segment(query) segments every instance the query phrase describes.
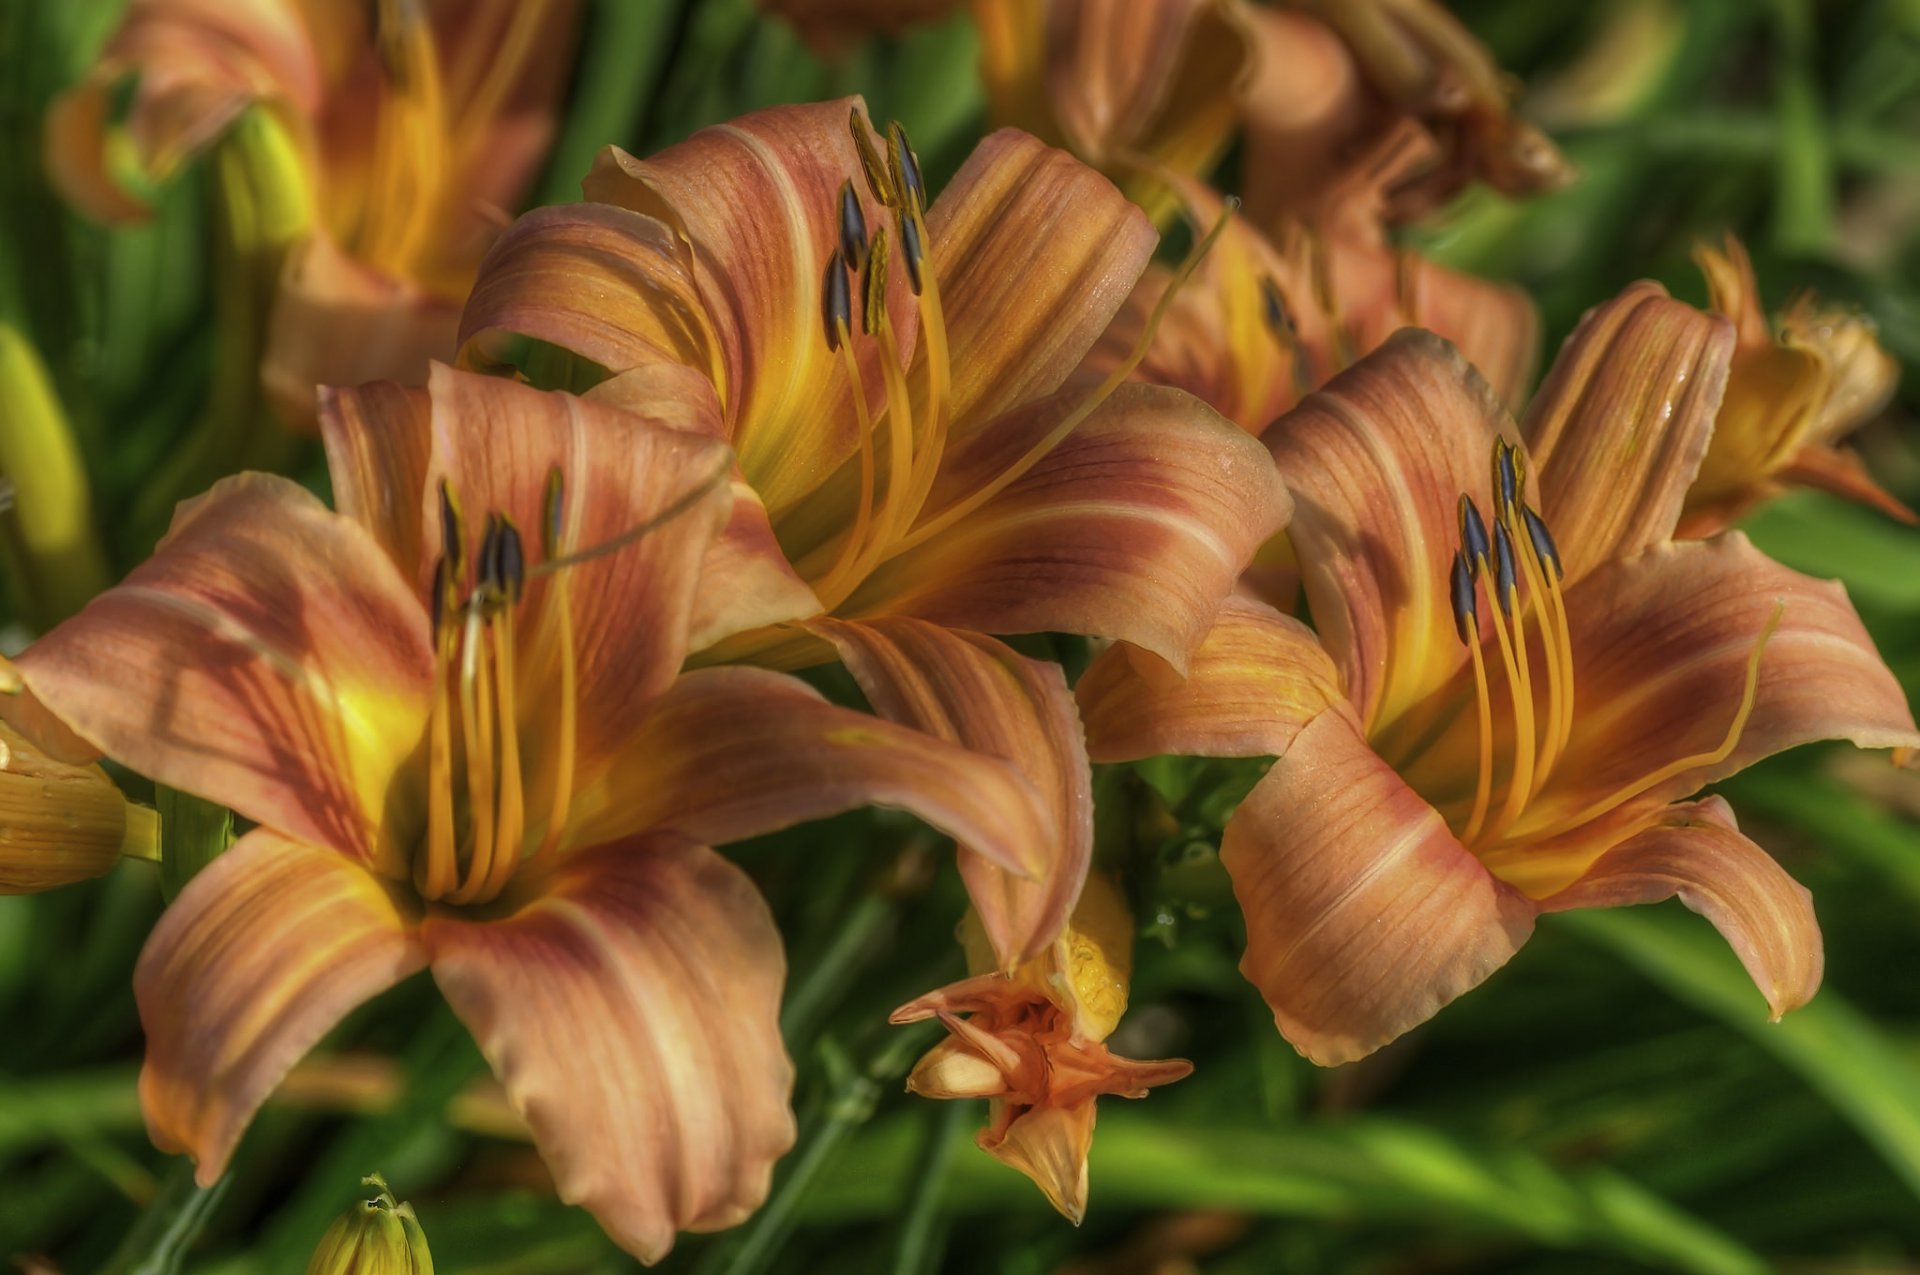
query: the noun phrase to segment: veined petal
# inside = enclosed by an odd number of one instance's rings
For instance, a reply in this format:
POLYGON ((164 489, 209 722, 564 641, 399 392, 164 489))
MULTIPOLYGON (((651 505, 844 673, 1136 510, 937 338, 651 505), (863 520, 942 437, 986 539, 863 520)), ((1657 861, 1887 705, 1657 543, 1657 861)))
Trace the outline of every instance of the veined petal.
POLYGON ((1100 654, 1077 682, 1076 695, 1085 721, 1090 755, 1101 762, 1128 761, 1156 755, 1239 757, 1284 755, 1303 726, 1328 708, 1343 702, 1337 670, 1311 631, 1300 622, 1253 601, 1235 597, 1223 603, 1213 628, 1193 655, 1184 679, 1146 652, 1118 643, 1100 654))
POLYGON ((812 626, 832 641, 878 714, 981 754, 1005 759, 1031 781, 1049 814, 1047 843, 1037 848, 1039 868, 1034 877, 1018 877, 963 845, 959 867, 1000 969, 1008 969, 1037 954, 1059 934, 1081 891, 1092 855, 1093 807, 1086 747, 1078 713, 1059 666, 1025 658, 992 638, 902 617, 850 623, 822 620, 812 626))
POLYGON ((248 834, 195 876, 157 925, 141 954, 133 982, 148 1046, 139 1091, 150 1135, 160 1149, 194 1156, 197 1182, 208 1187, 221 1176, 249 1120, 290 1068, 352 1009, 425 966, 425 954, 385 883, 343 854, 285 838, 263 827, 248 834))
MULTIPOLYGON (((424 499, 429 510, 437 509, 439 482, 444 479, 466 512, 469 562, 476 559, 481 520, 487 512, 500 511, 520 526, 531 558, 537 550, 549 475, 558 468, 563 488, 558 541, 564 553, 581 553, 610 543, 674 509, 681 511, 632 542, 566 568, 577 666, 582 764, 586 766, 630 737, 653 700, 672 680, 686 654, 700 570, 733 505, 725 478, 730 459, 723 444, 559 392, 540 392, 509 381, 436 366, 432 375, 433 447, 424 499)), ((433 561, 443 552, 440 518, 434 511, 425 515, 423 579, 431 579, 433 561)), ((550 581, 535 581, 522 606, 522 627, 538 624, 550 581)))
POLYGON ((1095 170, 1019 131, 1004 128, 983 140, 928 210, 927 221, 951 353, 954 380, 949 405, 956 442, 967 430, 1058 389, 1118 310, 1149 260, 1157 237, 1145 215, 1095 170))
POLYGON ((1247 921, 1248 947, 1240 969, 1264 994, 1282 1034, 1302 1053, 1323 1066, 1361 1058, 1417 1025, 1502 966, 1532 932, 1533 909, 1519 894, 1496 880, 1451 834, 1440 816, 1371 751, 1350 711, 1336 707, 1311 721, 1229 820, 1220 853, 1247 921))
POLYGON ((1523 433, 1532 454, 1542 510, 1558 542, 1570 583, 1602 563, 1627 557, 1670 538, 1706 451, 1726 383, 1734 339, 1731 323, 1671 299, 1659 285, 1642 281, 1587 314, 1560 352, 1524 418, 1523 433))
POLYGON ((1088 1158, 1096 1117, 1096 1100, 1089 1099, 1066 1106, 1042 1105, 1024 1110, 1001 1130, 999 1119, 977 1136, 978 1145, 999 1160, 1029 1177, 1062 1215, 1077 1226, 1084 1218, 1088 1189, 1088 1158))
POLYGON ((1014 766, 870 715, 828 704, 806 684, 783 674, 743 666, 696 670, 680 677, 597 783, 589 781, 575 799, 571 841, 584 846, 652 829, 676 831, 692 839, 717 844, 744 839, 869 804, 905 809, 1012 872, 1037 876, 1048 868, 1041 852, 1053 834, 1046 804, 1014 766))
MULTIPOLYGON (((842 614, 912 614, 942 624, 996 633, 1060 631, 1123 639, 1155 652, 1179 668, 1204 635, 1216 609, 1262 542, 1286 522, 1290 506, 1285 486, 1261 444, 1190 396, 1164 387, 1125 384, 1026 474, 938 535, 882 566, 840 609, 842 614)), ((1067 391, 1002 418, 959 446, 933 494, 936 510, 992 478, 1077 405, 1078 393, 1067 391)))
POLYGON ((107 754, 156 781, 220 801, 248 818, 296 838, 361 856, 387 848, 416 812, 390 808, 396 775, 412 753, 425 725, 433 665, 424 610, 384 552, 360 524, 328 510, 302 487, 280 477, 242 473, 183 506, 155 555, 75 617, 37 641, 17 662, 29 689, 75 731, 107 754))
MULTIPOLYGON (((721 360, 720 395, 742 469, 776 518, 825 480, 857 446, 857 417, 841 358, 828 347, 821 317, 821 289, 830 255, 838 243, 839 187, 851 177, 869 227, 887 225, 885 210, 868 196, 847 121, 851 110, 866 111, 857 97, 839 101, 771 108, 702 131, 644 161, 608 147, 582 185, 586 198, 652 216, 672 229, 702 299, 721 360)), ((888 306, 900 343, 895 352, 902 357, 912 348, 915 311, 903 268, 889 274, 888 306)), ((884 395, 878 341, 855 341, 864 386, 876 413, 884 395)))
POLYGON ((1844 737, 1863 747, 1920 746, 1904 693, 1878 654, 1840 584, 1805 577, 1769 559, 1737 532, 1712 540, 1659 546, 1630 561, 1602 566, 1568 592, 1567 607, 1581 705, 1566 753, 1515 829, 1523 834, 1558 827, 1630 787, 1657 801, 1682 797, 1780 750, 1815 740, 1844 737), (1684 758, 1711 756, 1723 742, 1741 706, 1751 657, 1777 607, 1781 618, 1761 653, 1752 712, 1725 759, 1688 768, 1643 791, 1637 782, 1684 758))
POLYGON ((650 1264, 666 1255, 679 1229, 716 1230, 738 1224, 764 1200, 774 1161, 792 1145, 796 1131, 788 1103, 794 1075, 779 1036, 778 1009, 786 968, 779 935, 765 903, 745 873, 704 847, 666 838, 622 842, 567 857, 529 904, 504 919, 485 922, 435 916, 421 928, 436 981, 505 1086, 514 1109, 525 1119, 565 1201, 586 1207, 621 1246, 650 1264))
POLYGON ((1400 254, 1401 304, 1409 323, 1432 331, 1452 342, 1492 386, 1504 404, 1515 409, 1525 401, 1539 360, 1540 320, 1531 296, 1523 289, 1496 283, 1441 266, 1409 250, 1400 254))
POLYGON ((1467 658, 1454 630, 1448 591, 1449 566, 1459 541, 1456 506, 1461 493, 1473 494, 1485 510, 1492 442, 1508 425, 1506 414, 1483 379, 1444 341, 1424 331, 1403 330, 1279 421, 1264 436, 1297 503, 1288 533, 1301 561, 1305 589, 1321 640, 1340 669, 1346 693, 1370 729, 1389 723, 1446 679, 1467 658))
POLYGON ((417 578, 423 561, 422 510, 430 444, 430 399, 425 389, 381 382, 350 388, 322 387, 319 392, 319 420, 337 512, 365 526, 406 579, 417 578))
POLYGON ((1761 848, 1739 832, 1731 808, 1718 796, 1668 809, 1660 823, 1608 851, 1576 882, 1539 902, 1541 912, 1656 902, 1673 896, 1710 921, 1727 940, 1766 999, 1774 1020, 1811 1000, 1822 979, 1823 942, 1809 892, 1796 882, 1761 848))

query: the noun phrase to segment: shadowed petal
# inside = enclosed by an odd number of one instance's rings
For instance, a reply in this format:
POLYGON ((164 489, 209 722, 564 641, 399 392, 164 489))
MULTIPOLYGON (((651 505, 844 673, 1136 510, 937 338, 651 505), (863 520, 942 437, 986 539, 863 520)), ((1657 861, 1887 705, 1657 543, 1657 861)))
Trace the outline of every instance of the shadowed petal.
POLYGON ((1289 535, 1301 562, 1306 593, 1321 639, 1340 670, 1345 691, 1370 729, 1390 722, 1447 678, 1466 659, 1449 609, 1448 572, 1459 538, 1456 501, 1463 492, 1475 495, 1487 510, 1488 457, 1508 418, 1486 383, 1447 343, 1427 332, 1404 330, 1273 425, 1264 436, 1296 502, 1289 535))
POLYGON ((794 1075, 778 1034, 778 1006, 786 969, 778 932, 763 900, 745 874, 705 847, 657 838, 629 841, 570 856, 542 885, 542 894, 509 918, 482 922, 435 916, 422 929, 436 981, 485 1054, 551 1169, 562 1200, 585 1206, 620 1245, 648 1263, 664 1257, 679 1229, 712 1230, 736 1225, 764 1200, 773 1163, 795 1140, 789 1098, 794 1075))
POLYGON ((1342 702, 1337 671, 1311 631, 1298 621, 1256 602, 1234 597, 1223 603, 1215 625, 1193 656, 1184 679, 1146 652, 1118 643, 1100 654, 1079 680, 1075 692, 1086 724, 1090 755, 1101 762, 1128 761, 1156 755, 1243 757, 1284 754, 1301 728, 1328 707, 1342 702))
MULTIPOLYGON (((887 225, 889 220, 866 190, 848 122, 850 109, 866 113, 859 99, 776 107, 708 128, 644 161, 608 147, 582 185, 587 199, 632 209, 669 226, 703 303, 724 375, 715 378, 742 469, 776 517, 833 473, 858 444, 852 391, 840 358, 827 345, 821 314, 822 280, 838 238, 839 195, 843 181, 852 178, 868 227, 887 225)), ((889 274, 889 306, 903 353, 912 347, 914 309, 902 267, 889 274)), ((854 342, 871 405, 876 411, 883 397, 879 342, 854 342)), ((570 303, 597 308, 597 292, 570 303)))
POLYGON ((1119 308, 1148 262, 1157 237, 1144 213, 1095 170, 1017 130, 1002 129, 981 141, 926 215, 954 370, 950 411, 956 442, 969 428, 1054 391, 1077 366, 1119 308))
POLYGON ((1494 879, 1452 835, 1439 815, 1370 750, 1348 710, 1336 707, 1311 721, 1228 822, 1220 853, 1248 923, 1248 947, 1240 970, 1265 996, 1283 1036, 1321 1066, 1360 1059, 1418 1024, 1502 966, 1531 933, 1533 909, 1519 894, 1494 879))
POLYGON ((386 554, 359 523, 328 510, 304 489, 283 478, 245 473, 182 505, 156 554, 77 616, 40 639, 17 662, 30 690, 81 736, 124 764, 164 784, 211 798, 290 836, 366 857, 388 843, 409 812, 389 808, 395 777, 421 737, 433 664, 424 612, 386 554))
POLYGON ((878 714, 984 755, 1006 759, 1031 782, 1047 808, 1051 835, 1043 862, 1034 878, 1020 878, 962 845, 960 865, 971 898, 1002 970, 1036 955, 1057 936, 1080 894, 1091 857, 1093 833, 1090 777, 1081 723, 1059 666, 1025 658, 994 639, 903 617, 852 623, 823 620, 811 626, 831 640, 878 714))
MULTIPOLYGON (((1124 384, 1024 476, 916 549, 903 553, 878 570, 841 609, 844 614, 910 614, 952 626, 999 633, 1059 631, 1122 639, 1153 651, 1179 668, 1204 635, 1214 612, 1263 541, 1285 523, 1290 509, 1285 486, 1260 444, 1189 395, 1162 387, 1124 384)), ((1005 417, 962 445, 942 474, 932 505, 937 510, 999 473, 1077 404, 1071 391, 1005 417)))
POLYGON ((689 672, 656 702, 655 710, 597 782, 588 779, 573 806, 573 843, 592 844, 651 829, 671 830, 714 845, 739 840, 872 803, 907 810, 1002 866, 1031 876, 1046 871, 1053 832, 1045 805, 1031 784, 1008 764, 864 713, 831 705, 804 683, 785 675, 754 668, 730 667, 689 672))
POLYGON ((426 956, 383 882, 345 856, 258 828, 197 874, 157 924, 142 953, 133 980, 147 1045, 139 1095, 151 1138, 160 1149, 194 1156, 197 1182, 207 1187, 219 1178, 250 1119, 288 1070, 353 1008, 423 967, 426 956))
POLYGON ((424 389, 383 382, 351 388, 322 387, 319 391, 319 420, 337 512, 360 523, 370 532, 405 578, 417 578, 424 557, 422 543, 422 493, 425 489, 430 441, 430 398, 424 389))
POLYGON ((1575 581, 1599 564, 1623 558, 1670 538, 1705 453, 1726 382, 1734 341, 1732 324, 1669 298, 1659 285, 1642 281, 1587 314, 1562 349, 1526 414, 1523 430, 1535 467, 1542 510, 1558 542, 1569 581, 1575 581))
POLYGON ((1727 940, 1766 999, 1774 1020, 1809 1001, 1820 984, 1823 970, 1823 942, 1809 892, 1790 877, 1765 851, 1739 832, 1731 808, 1718 796, 1668 809, 1660 823, 1606 852, 1577 882, 1540 901, 1541 912, 1655 902, 1674 897, 1709 920, 1727 940))

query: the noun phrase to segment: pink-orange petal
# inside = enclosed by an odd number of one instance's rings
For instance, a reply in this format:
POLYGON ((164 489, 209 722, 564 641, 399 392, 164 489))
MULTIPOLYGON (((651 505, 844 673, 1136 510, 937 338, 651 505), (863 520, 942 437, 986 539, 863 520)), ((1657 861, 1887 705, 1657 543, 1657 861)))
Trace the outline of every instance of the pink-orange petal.
POLYGON ((1090 756, 1103 762, 1135 760, 1156 755, 1243 757, 1283 755, 1304 725, 1332 705, 1343 702, 1336 669, 1312 632, 1298 621, 1257 602, 1235 597, 1223 603, 1213 629, 1192 656, 1184 679, 1152 655, 1120 643, 1101 653, 1077 682, 1076 694, 1086 726, 1090 756))
POLYGON ((1093 851, 1093 806, 1086 748, 1079 716, 1059 666, 1023 657, 991 637, 948 629, 916 619, 898 617, 851 623, 819 620, 814 627, 833 642, 878 714, 986 756, 1005 759, 1030 780, 1048 809, 1050 836, 1037 857, 1041 867, 1032 877, 1017 876, 962 845, 960 865, 974 907, 1002 969, 1009 969, 1039 953, 1058 936, 1080 894, 1093 851))
POLYGON ((1703 801, 1670 807, 1658 824, 1606 852, 1576 882, 1540 901, 1541 912, 1647 903, 1676 897, 1719 929, 1765 997, 1774 1020, 1809 1001, 1820 985, 1824 966, 1823 942, 1809 892, 1795 881, 1763 849, 1739 832, 1732 810, 1717 796, 1703 801))
POLYGON ((351 388, 323 387, 319 392, 319 425, 326 452, 336 511, 366 527, 405 578, 416 578, 423 558, 422 505, 430 444, 430 398, 423 388, 378 382, 351 388))
POLYGON ((1511 957, 1532 931, 1533 908, 1522 896, 1498 881, 1456 840, 1439 815, 1371 751, 1350 711, 1335 707, 1311 721, 1226 825, 1221 854, 1247 922, 1248 946, 1240 970, 1265 996, 1281 1033, 1306 1056, 1323 1066, 1353 1061, 1390 1042, 1484 980, 1511 957))
POLYGON ((425 724, 433 665, 424 610, 387 555, 359 523, 328 510, 301 487, 280 477, 243 473, 183 506, 154 556, 68 622, 39 639, 17 662, 29 689, 79 735, 143 775, 230 806, 245 817, 298 839, 369 857, 388 844, 408 812, 389 798, 425 724))
POLYGON ((194 1156, 197 1182, 206 1187, 220 1177, 251 1117, 293 1065, 355 1007, 425 966, 425 954, 387 884, 341 853, 293 841, 263 828, 250 833, 195 876, 157 925, 141 954, 133 984, 148 1045, 139 1088, 149 1133, 160 1149, 194 1156))
POLYGON ((572 855, 539 885, 540 894, 507 918, 489 921, 435 916, 421 928, 436 980, 497 1074, 552 1171, 562 1200, 586 1207, 619 1245, 649 1263, 664 1257, 680 1229, 715 1230, 738 1224, 764 1200, 773 1163, 795 1140, 789 1102, 793 1073, 780 1039, 777 1014, 786 968, 780 938, 766 905, 745 873, 704 847, 659 837, 632 840, 572 855))

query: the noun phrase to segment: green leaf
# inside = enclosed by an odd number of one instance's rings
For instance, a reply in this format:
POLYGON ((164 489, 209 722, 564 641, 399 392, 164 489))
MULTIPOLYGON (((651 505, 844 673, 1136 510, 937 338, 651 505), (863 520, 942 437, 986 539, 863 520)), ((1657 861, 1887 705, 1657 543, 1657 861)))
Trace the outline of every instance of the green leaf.
POLYGON ((233 814, 224 807, 172 788, 156 786, 156 802, 161 822, 161 881, 164 895, 170 903, 192 878, 233 844, 233 814))
POLYGON ((1702 921, 1671 910, 1632 909, 1565 913, 1550 920, 1615 953, 1681 1000, 1743 1032, 1795 1073, 1845 1117, 1916 1194, 1920 1194, 1920 1073, 1872 1022, 1832 989, 1823 989, 1812 1002, 1775 1023, 1768 1023, 1765 1006, 1744 969, 1716 933, 1702 921))

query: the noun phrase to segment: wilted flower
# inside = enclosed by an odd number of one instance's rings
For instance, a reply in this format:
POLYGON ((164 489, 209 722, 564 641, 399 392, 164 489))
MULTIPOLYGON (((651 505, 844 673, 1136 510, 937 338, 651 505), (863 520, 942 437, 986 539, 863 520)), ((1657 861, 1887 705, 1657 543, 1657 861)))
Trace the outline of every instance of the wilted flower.
POLYGON ((0 725, 0 894, 33 893, 105 874, 123 857, 155 858, 158 852, 158 827, 154 810, 128 801, 99 765, 70 762, 51 756, 10 725, 0 725))
POLYGON ((1243 971, 1263 991, 1285 1036, 1316 1062, 1347 1062, 1387 1043, 1499 968, 1526 939, 1539 912, 1679 898, 1721 928, 1777 1015, 1806 1001, 1821 979, 1821 939, 1806 893, 1738 829, 1722 799, 1683 800, 1706 784, 1797 742, 1839 737, 1867 747, 1911 746, 1920 739, 1902 694, 1840 588, 1784 569, 1736 534, 1678 544, 1670 539, 1705 449, 1734 343, 1731 326, 1640 284, 1590 314, 1567 344, 1516 436, 1487 385, 1441 340, 1404 332, 1311 397, 1266 436, 1300 501, 1291 530, 1317 632, 1252 602, 1231 603, 1183 681, 1156 674, 1150 657, 1118 646, 1098 659, 1078 687, 1093 757, 1113 761, 1159 753, 1279 757, 1228 823, 1222 853, 1250 929, 1243 971))
POLYGON ((155 556, 16 661, 28 689, 85 739, 157 781, 223 803, 259 825, 192 879, 149 938, 134 978, 148 1048, 140 1096, 156 1144, 194 1155, 203 1184, 222 1174, 251 1116, 292 1065, 357 1004, 427 967, 501 1079, 568 1201, 585 1205, 621 1245, 650 1261, 669 1249, 676 1229, 732 1226, 763 1199, 772 1162, 795 1136, 787 1098, 793 1075, 776 1026, 785 962, 770 912, 745 874, 707 847, 878 800, 921 814, 1015 876, 1035 873, 1055 840, 1038 797, 1012 766, 823 700, 798 680, 754 668, 680 672, 702 601, 739 589, 719 536, 728 515, 726 446, 606 406, 436 367, 426 391, 381 384, 326 394, 321 414, 338 514, 286 479, 243 473, 182 508, 155 556))
POLYGON ((363 1185, 375 1188, 374 1197, 357 1202, 340 1215, 324 1235, 307 1266, 307 1275, 433 1275, 434 1268, 426 1237, 410 1204, 397 1202, 382 1177, 376 1174, 363 1179, 363 1185))

